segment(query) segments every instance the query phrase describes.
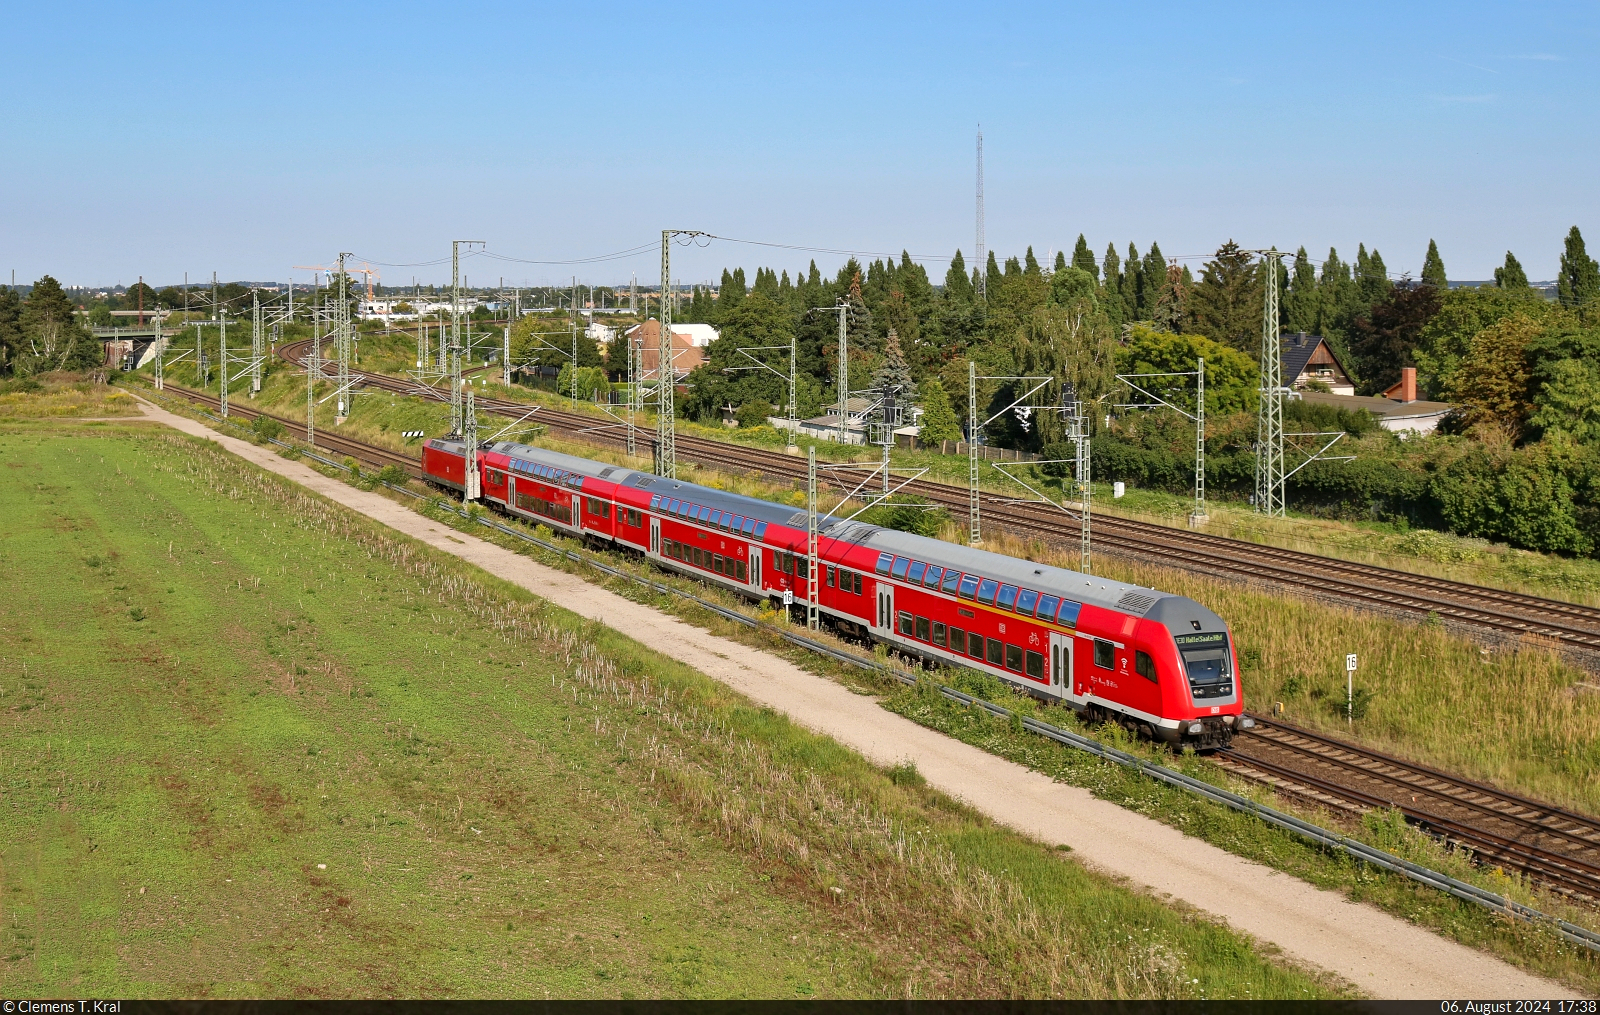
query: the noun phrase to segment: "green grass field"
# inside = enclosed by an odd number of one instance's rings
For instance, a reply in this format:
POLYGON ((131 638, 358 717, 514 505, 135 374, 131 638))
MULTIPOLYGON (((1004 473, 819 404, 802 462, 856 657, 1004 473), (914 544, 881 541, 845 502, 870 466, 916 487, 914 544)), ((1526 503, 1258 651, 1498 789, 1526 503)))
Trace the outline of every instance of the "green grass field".
POLYGON ((0 769, 7 805, 0 813, 0 988, 9 996, 767 996, 1325 996, 1331 987, 1265 958, 1237 935, 1090 874, 1059 853, 1004 832, 922 786, 912 770, 885 772, 627 640, 375 526, 202 444, 141 425, 58 423, 0 430, 0 558, 10 592, 0 603, 0 769))

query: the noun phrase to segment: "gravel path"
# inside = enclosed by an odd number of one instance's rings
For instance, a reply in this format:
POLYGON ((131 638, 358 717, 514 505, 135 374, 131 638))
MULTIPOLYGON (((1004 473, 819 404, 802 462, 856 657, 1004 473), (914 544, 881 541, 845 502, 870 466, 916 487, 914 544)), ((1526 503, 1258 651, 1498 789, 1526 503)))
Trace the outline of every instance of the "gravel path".
POLYGON ((1302 963, 1332 972, 1374 997, 1398 999, 1572 998, 1572 991, 1363 904, 1234 855, 1167 826, 911 722, 825 678, 806 673, 786 661, 708 632, 477 538, 442 527, 386 497, 356 489, 251 443, 219 434, 200 423, 143 402, 147 418, 218 443, 226 450, 583 616, 600 621, 732 687, 758 703, 781 710, 801 725, 837 740, 883 766, 910 759, 934 787, 973 806, 998 822, 1047 844, 1066 844, 1085 865, 1211 914, 1302 963))

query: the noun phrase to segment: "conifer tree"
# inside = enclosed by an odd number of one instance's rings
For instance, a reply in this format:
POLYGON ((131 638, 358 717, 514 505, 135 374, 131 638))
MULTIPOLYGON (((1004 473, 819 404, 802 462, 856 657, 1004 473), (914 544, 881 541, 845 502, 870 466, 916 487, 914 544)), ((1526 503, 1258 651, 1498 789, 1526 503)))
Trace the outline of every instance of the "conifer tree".
POLYGON ((1102 290, 1105 297, 1100 301, 1114 329, 1120 329, 1125 318, 1121 296, 1122 276, 1120 259, 1116 251, 1114 243, 1108 243, 1103 263, 1103 275, 1102 290))
POLYGON ((21 332, 20 323, 21 301, 14 289, 9 285, 0 288, 0 377, 5 377, 14 372, 21 347, 21 332))
POLYGON ((1259 352, 1264 283, 1263 273, 1252 255, 1240 249, 1231 239, 1218 249, 1213 259, 1205 264, 1200 281, 1188 299, 1189 318, 1188 328, 1256 357, 1259 352))
POLYGON ((966 272, 965 262, 961 251, 957 249, 949 264, 944 283, 944 296, 947 300, 956 299, 970 302, 973 296, 972 283, 966 272))
POLYGON ((1131 321, 1140 319, 1138 296, 1141 288, 1142 264, 1135 245, 1130 241, 1121 281, 1121 291, 1124 321, 1131 321))
POLYGON ((1160 250, 1158 243, 1153 243, 1142 260, 1139 297, 1141 319, 1155 319, 1162 292, 1167 283, 1167 263, 1160 250))
POLYGON ((1600 296, 1600 265, 1587 254, 1585 244, 1578 227, 1574 225, 1569 231, 1560 260, 1557 293, 1558 302, 1565 306, 1577 308, 1586 323, 1600 316, 1600 307, 1593 305, 1600 296))
POLYGON ((1053 267, 1053 272, 1060 272, 1066 270, 1067 263, 1064 251, 1057 251, 1053 267))
POLYGON ((896 329, 890 328, 887 333, 883 361, 873 374, 871 386, 885 393, 895 390, 897 399, 902 402, 916 400, 918 387, 912 377, 900 344, 896 329))
POLYGON ((1003 286, 1004 280, 995 255, 992 250, 988 252, 987 264, 984 268, 985 272, 985 288, 987 297, 993 299, 1003 286))
POLYGON ((1387 271, 1380 253, 1375 249, 1366 257, 1364 270, 1359 272, 1358 287, 1362 303, 1366 308, 1387 297, 1392 286, 1387 276, 1387 271))
POLYGON ((1088 272, 1090 276, 1098 280, 1099 272, 1093 255, 1085 239, 1084 235, 1080 233, 1072 255, 1072 265, 1088 272))
POLYGON ((1286 331, 1311 334, 1317 328, 1317 303, 1318 299, 1316 274, 1302 245, 1297 250, 1289 283, 1282 295, 1283 321, 1286 331))
POLYGON ((1435 241, 1430 239, 1421 275, 1421 280, 1423 284, 1432 286, 1442 292, 1448 288, 1448 283, 1444 264, 1440 255, 1435 241))
POLYGON ((960 422, 940 381, 936 378, 927 381, 923 386, 921 428, 918 437, 919 442, 926 445, 934 445, 941 441, 959 441, 962 436, 960 422))
POLYGON ((1041 274, 1041 267, 1034 254, 1032 246, 1030 244, 1026 250, 1024 269, 1024 274, 1037 275, 1041 274))
POLYGON ((1507 251, 1504 265, 1495 269, 1494 274, 1495 283, 1498 288, 1519 291, 1529 288, 1529 284, 1525 271, 1512 252, 1507 251))

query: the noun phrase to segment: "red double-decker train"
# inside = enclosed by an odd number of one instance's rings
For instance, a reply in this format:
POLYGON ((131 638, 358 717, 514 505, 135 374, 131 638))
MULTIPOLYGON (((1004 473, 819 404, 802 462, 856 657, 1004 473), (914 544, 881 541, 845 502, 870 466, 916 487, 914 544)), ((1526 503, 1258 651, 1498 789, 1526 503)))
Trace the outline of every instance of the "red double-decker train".
MULTIPOLYGON (((1227 744, 1235 731, 1254 725, 1242 712, 1236 655, 1226 622, 1192 599, 832 516, 818 521, 818 607, 822 619, 836 629, 933 662, 970 667, 1097 719, 1114 720, 1168 743, 1210 750, 1227 744)), ((658 565, 753 597, 804 602, 808 594, 807 511, 512 442, 482 445, 477 454, 481 499, 496 510, 576 536, 637 552, 658 565)), ((423 469, 430 482, 457 491, 465 491, 467 458, 463 440, 429 439, 423 449, 423 469)))

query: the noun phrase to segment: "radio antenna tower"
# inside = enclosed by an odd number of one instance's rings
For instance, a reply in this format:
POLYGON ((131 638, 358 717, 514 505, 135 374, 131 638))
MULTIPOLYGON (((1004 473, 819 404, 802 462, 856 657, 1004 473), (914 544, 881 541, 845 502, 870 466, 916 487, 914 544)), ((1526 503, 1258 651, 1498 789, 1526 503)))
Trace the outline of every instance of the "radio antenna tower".
POLYGON ((980 125, 977 135, 976 146, 976 251, 974 264, 977 280, 975 288, 978 297, 986 302, 986 262, 985 239, 984 185, 983 136, 980 125))

